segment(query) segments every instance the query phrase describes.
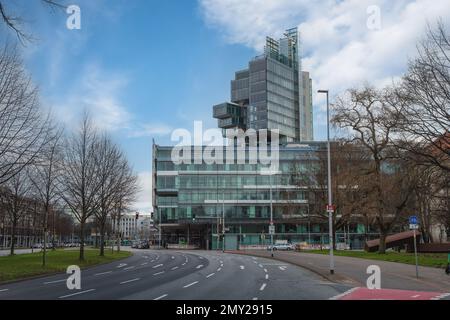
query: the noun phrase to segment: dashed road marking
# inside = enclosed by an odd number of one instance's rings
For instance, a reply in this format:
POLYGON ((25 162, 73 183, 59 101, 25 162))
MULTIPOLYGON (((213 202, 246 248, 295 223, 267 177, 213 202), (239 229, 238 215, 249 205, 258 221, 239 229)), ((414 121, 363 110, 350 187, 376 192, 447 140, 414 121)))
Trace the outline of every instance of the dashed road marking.
POLYGON ((269 277, 269 275, 267 273, 265 276, 265 279, 268 279, 269 277))
POLYGON ((267 273, 268 272, 267 269, 264 268, 264 272, 267 273))
POLYGON ((200 281, 197 281, 193 282, 187 285, 183 286, 183 288, 187 288, 198 283, 200 281))
POLYGON ((141 266, 149 264, 147 263, 149 262, 145 262, 141 264, 141 266))
POLYGON ((155 276, 161 274, 162 274, 166 271, 160 271, 162 272, 158 272, 152 275, 155 276))
POLYGON ((163 266, 163 264, 160 264, 153 266, 153 268, 157 268, 163 266))
POLYGON ((168 296, 168 294, 163 294, 165 295, 162 295, 154 299, 154 300, 158 300, 163 299, 163 298, 168 296))
POLYGON ((62 282, 68 280, 66 279, 60 279, 62 280, 58 280, 52 281, 44 282, 44 284, 50 284, 62 282))
POLYGON ((133 282, 140 280, 140 278, 136 278, 134 279, 129 280, 121 282, 120 281, 120 285, 128 283, 133 282))
POLYGON ((10 290, 8 289, 0 289, 0 292, 4 292, 10 290))
POLYGON ((197 266, 196 269, 199 269, 203 267, 203 265, 201 264, 197 266))
POLYGON ((218 272, 221 271, 221 268, 218 268, 217 270, 218 272))
POLYGON ((178 266, 174 266, 176 267, 171 268, 171 270, 174 270, 178 269, 178 266))
POLYGON ((128 270, 136 268, 134 267, 136 266, 131 266, 126 268, 122 269, 124 270, 128 270))
POLYGON ((95 274, 95 276, 97 276, 107 274, 112 273, 112 271, 106 271, 108 272, 104 272, 95 274))
POLYGON ((205 277, 208 278, 214 275, 216 273, 212 273, 208 275, 205 277))
POLYGON ((77 295, 83 294, 89 292, 96 290, 94 289, 90 289, 83 291, 74 293, 72 294, 61 296, 57 298, 61 299, 77 295))
POLYGON ((118 265, 117 268, 121 268, 127 265, 126 263, 122 263, 118 265))
POLYGON ((263 291, 265 289, 266 285, 266 283, 263 283, 261 287, 260 286, 260 291, 263 291))
POLYGON ((279 269, 283 271, 287 270, 286 269, 286 266, 280 266, 279 269))
POLYGON ((251 300, 259 300, 257 299, 259 298, 255 297, 251 300))
POLYGON ((240 268, 242 270, 246 269, 245 268, 245 266, 241 265, 240 268))

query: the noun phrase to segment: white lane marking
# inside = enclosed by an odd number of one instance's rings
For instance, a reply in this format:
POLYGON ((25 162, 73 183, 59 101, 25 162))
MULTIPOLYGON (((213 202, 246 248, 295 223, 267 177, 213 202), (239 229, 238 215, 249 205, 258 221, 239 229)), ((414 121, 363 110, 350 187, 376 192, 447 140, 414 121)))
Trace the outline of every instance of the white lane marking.
POLYGON ((196 269, 198 269, 204 266, 201 264, 197 266, 196 269))
POLYGON ((135 268, 135 266, 131 266, 129 267, 122 269, 124 270, 129 270, 135 268))
POLYGON ((216 273, 212 273, 208 275, 205 277, 208 278, 214 275, 216 273))
POLYGON ((443 299, 449 296, 450 296, 450 293, 446 293, 439 295, 435 297, 431 298, 431 300, 438 300, 443 299))
POLYGON ((186 263, 182 263, 183 267, 186 263))
POLYGON ((97 276, 107 274, 112 273, 112 271, 106 271, 108 272, 104 272, 95 274, 95 276, 97 276))
POLYGON ((120 281, 120 285, 136 281, 140 280, 140 278, 137 278, 129 280, 121 282, 120 281))
POLYGON ((58 280, 52 281, 44 282, 44 284, 49 284, 61 282, 68 280, 66 279, 60 279, 62 280, 58 280))
POLYGON ((141 266, 149 264, 147 263, 149 262, 145 262, 141 264, 141 266))
POLYGON ((240 267, 241 270, 244 270, 245 268, 242 264, 240 267))
POLYGON ((153 266, 153 268, 157 268, 163 266, 163 264, 160 264, 153 266))
POLYGON ((152 260, 149 262, 154 262, 156 260, 152 260))
POLYGON ((334 296, 328 299, 331 300, 337 300, 351 293, 356 290, 360 289, 360 287, 356 287, 352 288, 340 294, 334 296))
POLYGON ((267 269, 264 268, 264 272, 267 273, 268 272, 267 269))
POLYGON ((4 292, 10 290, 8 289, 0 289, 0 292, 4 292))
POLYGON ((285 271, 286 270, 286 266, 281 266, 278 268, 282 271, 285 271))
POLYGON ((126 263, 122 263, 118 265, 117 268, 121 268, 127 265, 126 263))
POLYGON ((256 261, 252 261, 256 264, 259 262, 256 261))
POLYGON ((165 295, 162 295, 154 299, 155 300, 159 300, 163 298, 168 296, 168 294, 163 294, 165 295))
POLYGON ((178 266, 174 266, 176 267, 171 268, 171 270, 174 270, 178 269, 178 266))
POLYGON ((416 298, 420 296, 418 293, 417 295, 410 296, 413 298, 416 298))
POLYGON ((165 273, 165 271, 160 271, 162 272, 158 272, 152 275, 154 276, 165 273))
POLYGON ((199 259, 205 259, 201 256, 199 256, 199 259))
POLYGON ((171 256, 171 259, 175 259, 175 257, 173 256, 171 256))
POLYGON ((261 287, 260 286, 260 291, 263 291, 265 289, 266 285, 266 283, 263 283, 261 287))
POLYGON ((218 268, 217 270, 218 272, 221 271, 221 268, 218 268))
POLYGON ((261 264, 257 265, 261 268, 263 268, 263 266, 261 264))
POLYGON ((57 298, 61 299, 77 295, 82 294, 96 290, 94 289, 89 289, 84 291, 74 293, 72 294, 61 296, 57 298))
POLYGON ((265 276, 265 279, 268 279, 269 277, 269 275, 267 273, 265 276))
POLYGON ((219 264, 223 264, 223 261, 222 260, 218 261, 221 263, 219 264))
POLYGON ((251 300, 259 300, 257 299, 259 298, 255 297, 251 300))
POLYGON ((194 282, 193 282, 187 285, 183 286, 183 288, 187 288, 193 285, 194 285, 200 281, 196 281, 194 282))

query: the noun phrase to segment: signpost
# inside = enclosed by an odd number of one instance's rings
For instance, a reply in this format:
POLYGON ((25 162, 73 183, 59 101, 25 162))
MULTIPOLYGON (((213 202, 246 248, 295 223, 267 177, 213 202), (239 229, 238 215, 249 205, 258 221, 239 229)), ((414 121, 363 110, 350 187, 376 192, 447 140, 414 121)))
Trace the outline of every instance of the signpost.
POLYGON ((417 230, 419 226, 418 224, 418 220, 416 216, 410 216, 409 219, 409 224, 410 230, 413 230, 414 246, 415 259, 416 267, 416 278, 420 277, 419 276, 418 269, 418 262, 417 249, 416 234, 416 230, 417 230))

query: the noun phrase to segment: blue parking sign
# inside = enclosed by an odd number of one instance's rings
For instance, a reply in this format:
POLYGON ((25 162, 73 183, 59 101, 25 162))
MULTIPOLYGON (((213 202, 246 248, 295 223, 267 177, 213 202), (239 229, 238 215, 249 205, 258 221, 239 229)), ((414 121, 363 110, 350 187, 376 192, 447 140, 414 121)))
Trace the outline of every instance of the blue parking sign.
POLYGON ((410 216, 409 219, 409 224, 417 225, 418 223, 417 224, 418 219, 417 221, 417 216, 410 216))

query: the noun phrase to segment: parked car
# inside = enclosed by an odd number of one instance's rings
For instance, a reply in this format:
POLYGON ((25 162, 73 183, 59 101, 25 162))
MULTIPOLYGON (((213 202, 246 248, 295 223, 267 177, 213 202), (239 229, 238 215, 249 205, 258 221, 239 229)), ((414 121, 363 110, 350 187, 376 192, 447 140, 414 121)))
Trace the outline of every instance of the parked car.
MULTIPOLYGON (((274 243, 273 248, 274 251, 279 250, 288 251, 295 250, 295 246, 292 244, 275 244, 274 243)), ((267 248, 267 250, 272 250, 272 246, 270 244, 267 248)))

